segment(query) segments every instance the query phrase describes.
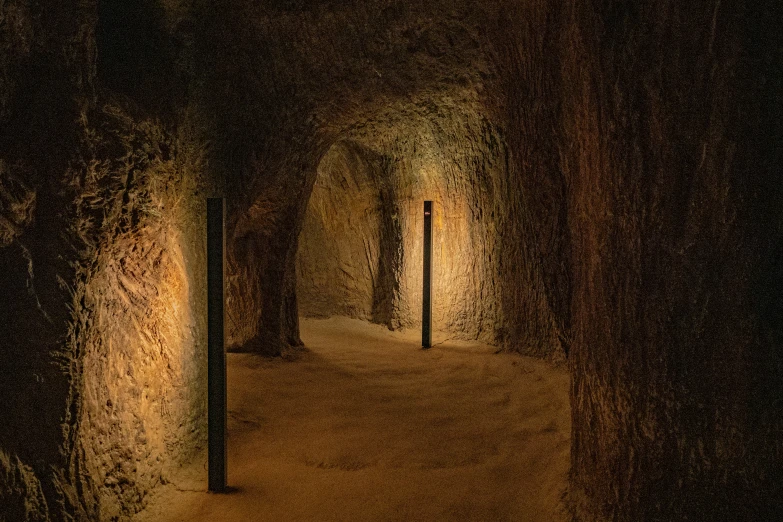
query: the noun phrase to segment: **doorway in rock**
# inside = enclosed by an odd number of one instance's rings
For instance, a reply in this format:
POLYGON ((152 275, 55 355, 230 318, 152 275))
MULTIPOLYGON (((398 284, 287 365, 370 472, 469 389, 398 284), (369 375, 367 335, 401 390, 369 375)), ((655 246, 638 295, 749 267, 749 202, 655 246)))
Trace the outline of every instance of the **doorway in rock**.
POLYGON ((485 122, 472 120, 476 115, 452 114, 446 122, 463 135, 439 135, 438 126, 421 118, 398 130, 391 144, 377 138, 337 141, 321 159, 299 236, 296 263, 296 288, 299 313, 303 318, 349 317, 383 325, 392 330, 421 328, 423 231, 422 201, 432 199, 436 209, 433 225, 433 293, 438 296, 432 311, 436 343, 448 338, 495 342, 499 325, 500 284, 498 280, 498 201, 495 194, 502 169, 502 149, 482 150, 475 146, 473 132, 485 122), (460 148, 469 146, 473 156, 460 148))
POLYGON ((331 147, 320 163, 300 235, 296 266, 297 294, 300 316, 322 318, 338 315, 365 320, 395 329, 409 322, 409 318, 398 311, 403 258, 402 220, 388 161, 382 156, 347 140, 331 147))

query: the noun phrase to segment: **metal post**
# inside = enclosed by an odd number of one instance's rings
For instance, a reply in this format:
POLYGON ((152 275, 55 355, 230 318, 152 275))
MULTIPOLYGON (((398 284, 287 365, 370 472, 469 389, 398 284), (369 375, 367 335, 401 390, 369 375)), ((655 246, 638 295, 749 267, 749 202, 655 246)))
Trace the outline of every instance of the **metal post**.
POLYGON ((429 349, 432 345, 432 238, 432 226, 433 208, 432 201, 424 201, 424 226, 423 249, 423 290, 422 313, 422 346, 429 349))
POLYGON ((208 321, 208 490, 215 492, 225 492, 227 485, 227 470, 226 435, 227 413, 226 360, 224 344, 224 278, 225 256, 225 206, 223 198, 207 198, 207 277, 208 321))

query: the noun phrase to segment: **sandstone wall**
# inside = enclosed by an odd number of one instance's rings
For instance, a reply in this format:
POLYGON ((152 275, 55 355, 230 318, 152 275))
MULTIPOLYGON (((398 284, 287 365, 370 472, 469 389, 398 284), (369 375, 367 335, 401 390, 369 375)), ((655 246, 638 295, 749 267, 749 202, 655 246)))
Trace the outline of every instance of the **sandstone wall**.
POLYGON ((338 143, 329 150, 319 164, 318 177, 313 188, 299 239, 297 258, 297 297, 300 315, 322 317, 336 315, 349 316, 391 325, 395 304, 399 297, 399 265, 402 252, 401 235, 396 214, 396 200, 388 194, 391 184, 381 158, 371 156, 369 151, 347 143, 338 143))
POLYGON ((604 2, 589 10, 584 4, 567 5, 563 47, 565 158, 573 260, 572 337, 572 491, 580 520, 772 520, 781 509, 783 443, 781 329, 780 316, 783 195, 778 179, 781 166, 781 70, 780 8, 768 2, 689 2, 604 2))
MULTIPOLYGON (((499 305, 494 277, 496 236, 482 233, 493 221, 491 209, 482 214, 481 205, 502 206, 495 192, 494 176, 505 168, 504 150, 497 123, 482 117, 483 79, 492 76, 481 50, 482 23, 496 23, 497 9, 476 8, 466 3, 421 6, 400 4, 333 6, 261 6, 239 1, 206 29, 211 37, 203 52, 212 94, 214 134, 222 136, 214 150, 216 160, 228 175, 227 192, 235 191, 230 221, 230 286, 231 344, 238 348, 277 354, 285 344, 299 344, 294 270, 297 241, 321 158, 338 141, 350 141, 388 160, 394 187, 400 230, 406 244, 400 263, 400 277, 383 285, 400 285, 400 296, 381 322, 392 325, 414 325, 419 321, 420 275, 415 264, 418 208, 425 196, 443 200, 449 221, 442 221, 453 241, 443 241, 443 257, 440 293, 452 295, 435 311, 439 322, 461 336, 495 340, 499 305), (440 11, 449 13, 445 25, 435 21, 440 11), (228 86, 243 86, 231 93, 228 86)), ((373 300, 365 291, 363 301, 373 300)))
MULTIPOLYGON (((110 2, 52 6, 18 0, 0 5, 3 49, 0 125, 0 281, 4 295, 0 305, 0 392, 7 404, 0 413, 0 449, 1 455, 0 520, 119 519, 140 510, 150 489, 167 478, 171 467, 190 457, 204 441, 205 377, 203 286, 204 272, 204 168, 189 110, 170 118, 177 98, 127 86, 121 93, 105 89, 117 75, 99 64, 108 57, 139 81, 161 74, 160 65, 140 71, 134 43, 115 55, 105 53, 114 32, 97 18, 110 2), (153 99, 170 108, 156 117, 153 99)), ((168 39, 163 7, 158 6, 140 27, 168 39)))
POLYGON ((72 400, 76 406, 72 423, 71 477, 88 512, 105 521, 140 510, 150 489, 169 480, 171 469, 191 458, 205 439, 206 391, 205 201, 199 195, 195 165, 186 165, 181 157, 193 152, 186 142, 173 142, 150 120, 137 123, 121 114, 110 113, 104 124, 117 134, 91 136, 91 143, 99 150, 113 146, 125 152, 116 160, 90 159, 81 166, 81 184, 74 186, 75 214, 71 218, 85 244, 79 283, 74 292, 73 320, 68 341, 79 356, 73 363, 72 400), (106 216, 107 204, 115 210, 106 216))

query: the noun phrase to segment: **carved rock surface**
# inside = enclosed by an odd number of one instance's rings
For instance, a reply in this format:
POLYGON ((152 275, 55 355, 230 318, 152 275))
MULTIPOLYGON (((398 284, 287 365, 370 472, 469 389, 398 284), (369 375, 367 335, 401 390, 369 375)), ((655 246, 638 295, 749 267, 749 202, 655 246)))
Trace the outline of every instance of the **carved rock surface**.
POLYGON ((578 520, 772 520, 783 508, 783 322, 783 186, 779 181, 782 160, 783 53, 781 9, 775 0, 554 2, 537 0, 403 2, 394 0, 233 0, 221 4, 183 0, 95 0, 63 2, 0 1, 0 393, 0 445, 3 504, 30 518, 121 519, 143 508, 147 492, 204 443, 204 197, 227 197, 227 334, 230 347, 274 356, 299 343, 298 315, 348 314, 399 329, 419 322, 421 201, 436 200, 436 327, 456 337, 478 338, 510 351, 567 361, 572 375, 572 450, 569 500, 578 520))
MULTIPOLYGON (((117 43, 110 20, 98 17, 112 2, 42 5, 37 2, 13 1, 0 4, 0 129, 0 306, 0 391, 5 405, 0 411, 0 520, 119 520, 143 508, 147 493, 167 478, 171 468, 188 459, 205 441, 205 381, 204 250, 203 156, 185 110, 180 108, 176 126, 151 100, 175 102, 177 97, 143 88, 144 78, 165 78, 160 64, 150 69, 138 59, 134 42, 118 43, 129 48, 110 50, 117 43), (109 89, 120 69, 140 83, 126 83, 122 93, 109 89), (105 60, 112 60, 116 68, 105 67, 105 60)), ((142 41, 154 31, 168 32, 162 11, 149 10, 137 36, 142 41)))

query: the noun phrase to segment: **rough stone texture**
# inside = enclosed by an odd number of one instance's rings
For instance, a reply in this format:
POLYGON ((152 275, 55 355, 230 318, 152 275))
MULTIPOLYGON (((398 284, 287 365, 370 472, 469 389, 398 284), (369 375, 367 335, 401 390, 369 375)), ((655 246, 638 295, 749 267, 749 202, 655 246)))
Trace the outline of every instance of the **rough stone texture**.
MULTIPOLYGON (((214 47, 206 46, 203 54, 213 97, 214 134, 222 136, 212 152, 228 176, 226 191, 235 195, 229 224, 231 283, 229 311, 234 326, 229 336, 236 347, 279 354, 280 345, 298 343, 294 286, 296 243, 321 157, 341 137, 386 158, 392 170, 398 170, 401 187, 410 193, 396 196, 407 205, 402 220, 419 206, 413 199, 424 199, 407 185, 410 176, 449 179, 441 171, 459 159, 449 158, 443 147, 459 148, 460 136, 453 136, 449 127, 481 119, 477 92, 470 85, 487 66, 482 64, 476 25, 489 15, 469 7, 382 5, 328 6, 332 13, 321 6, 301 10, 236 2, 233 9, 220 14, 214 25, 204 29, 214 47), (432 21, 441 7, 455 16, 445 27, 432 21), (408 157, 420 138, 427 149, 408 157), (226 92, 226 86, 242 85, 242 89, 226 92), (433 172, 424 176, 419 171, 425 166, 433 172)), ((398 323, 415 321, 414 303, 403 298, 398 323)), ((415 276, 412 263, 400 286, 416 293, 415 276)), ((493 335, 485 317, 474 330, 493 335)), ((440 191, 457 191, 456 174, 451 188, 441 186, 440 191)), ((404 225, 414 231, 413 221, 404 225)))
POLYGON ((46 521, 48 517, 48 510, 39 481, 32 469, 24 464, 15 456, 11 456, 0 450, 0 505, 2 509, 0 513, 0 518, 3 522, 22 521, 46 521))
POLYGON ((84 164, 84 184, 75 189, 80 198, 75 222, 85 227, 78 233, 85 238, 101 238, 88 257, 93 264, 83 276, 84 286, 76 291, 71 342, 79 347, 78 373, 81 377, 77 390, 79 407, 75 422, 75 479, 87 511, 106 521, 139 509, 148 490, 167 479, 169 468, 190 457, 204 440, 206 407, 205 298, 203 281, 205 277, 205 203, 198 197, 195 179, 184 165, 161 154, 162 150, 187 153, 158 133, 162 130, 149 122, 137 124, 127 120, 110 124, 122 132, 116 143, 110 136, 94 136, 96 147, 116 146, 126 148, 121 161, 84 164), (105 210, 106 199, 120 199, 114 206, 116 214, 104 216, 101 228, 91 231, 90 224, 100 221, 93 212, 105 210), (113 193, 111 187, 118 180, 126 187, 122 194, 113 193))
POLYGON ((318 167, 318 176, 311 195, 299 241, 297 257, 297 298, 300 315, 319 317, 339 315, 359 318, 391 326, 395 324, 395 304, 399 298, 399 282, 402 252, 402 237, 391 182, 381 157, 373 157, 368 151, 350 143, 337 143, 327 152, 318 167))
POLYGON ((436 325, 458 336, 485 340, 524 354, 568 358, 572 374, 573 442, 570 498, 578 520, 773 519, 780 507, 783 460, 782 250, 781 121, 783 63, 780 8, 775 2, 658 0, 585 3, 536 0, 491 2, 233 0, 220 8, 203 1, 110 0, 49 3, 33 0, 0 2, 0 366, 0 394, 11 408, 0 410, 0 446, 6 458, 3 493, 15 508, 36 497, 30 517, 114 518, 138 510, 148 489, 201 441, 203 313, 198 304, 203 273, 202 204, 205 188, 228 196, 229 340, 234 348, 274 354, 299 343, 296 257, 303 228, 301 262, 303 311, 352 313, 395 328, 418 322, 420 201, 431 197, 439 203, 436 325), (372 190, 323 193, 323 186, 338 178, 372 190), (316 243, 332 254, 320 273, 314 268, 316 243), (370 211, 368 222, 349 221, 346 210, 370 211), (321 206, 322 231, 308 208, 321 206), (324 275, 342 267, 349 272, 342 280, 324 275))
POLYGON ((0 301, 0 364, 4 375, 0 382, 0 394, 5 402, 0 423, 0 443, 4 452, 19 459, 35 477, 27 477, 26 482, 39 482, 47 502, 40 503, 38 513, 25 513, 27 518, 41 518, 64 509, 78 512, 59 486, 65 465, 61 450, 65 438, 62 423, 68 410, 71 379, 63 340, 68 332, 70 295, 67 285, 75 280, 75 269, 69 263, 73 250, 63 233, 68 225, 58 214, 65 204, 58 177, 66 171, 74 148, 78 150, 80 129, 78 118, 81 108, 75 97, 89 68, 83 63, 91 48, 89 42, 79 36, 81 13, 58 7, 44 13, 36 3, 17 1, 1 5, 0 93, 0 155, 0 190, 3 230, 0 254, 0 275, 4 297, 0 301))
POLYGON ((567 8, 563 58, 569 219, 574 257, 572 316, 572 484, 582 520, 774 520, 783 508, 783 353, 781 349, 781 246, 783 242, 783 193, 779 180, 783 131, 781 120, 783 64, 780 6, 771 2, 656 2, 601 2, 594 11, 576 3, 567 8))
MULTIPOLYGON (((436 293, 447 297, 435 303, 436 324, 460 336, 495 342, 524 353, 548 356, 562 353, 563 322, 555 320, 540 263, 540 254, 530 254, 523 264, 512 256, 527 251, 521 229, 533 235, 538 217, 525 209, 518 179, 522 177, 503 136, 508 116, 501 103, 497 69, 505 65, 491 53, 506 13, 496 7, 448 2, 419 6, 383 2, 341 6, 329 4, 260 6, 238 0, 198 31, 207 36, 199 53, 208 86, 206 103, 213 118, 211 135, 219 136, 212 150, 212 161, 226 173, 226 190, 231 202, 229 222, 229 342, 234 348, 276 354, 287 344, 299 344, 294 270, 297 241, 321 157, 338 141, 350 141, 382 158, 393 184, 403 240, 399 297, 395 302, 390 325, 415 325, 419 321, 420 285, 417 217, 423 198, 436 199, 443 211, 436 293)), ((393 286, 382 293, 395 294, 393 286)))
POLYGON ((561 29, 561 12, 554 2, 532 1, 507 4, 487 52, 500 74, 486 106, 503 124, 509 151, 508 175, 500 179, 501 211, 497 224, 503 244, 498 279, 502 282, 503 342, 505 346, 529 355, 562 357, 569 350, 571 337, 571 279, 573 259, 571 253, 566 197, 569 187, 564 175, 565 162, 560 155, 564 145, 562 133, 560 66, 556 58, 561 50, 558 39, 561 29))
MULTIPOLYGON (((255 251, 260 260, 266 250, 289 267, 319 159, 334 142, 347 138, 389 159, 390 168, 417 174, 429 159, 436 165, 450 154, 429 144, 447 142, 450 115, 468 110, 487 119, 505 144, 504 167, 490 185, 501 202, 492 222, 502 249, 492 279, 500 282, 498 340, 511 349, 544 355, 567 351, 572 354, 574 433, 572 498, 576 517, 587 519, 699 519, 702 512, 717 519, 768 517, 780 504, 780 326, 770 319, 780 312, 780 187, 773 182, 780 167, 780 38, 770 32, 781 15, 774 4, 697 2, 684 8, 669 2, 576 4, 532 1, 491 6, 454 2, 418 7, 387 3, 342 6, 283 4, 256 9, 239 1, 230 25, 237 35, 228 54, 239 57, 219 75, 225 85, 243 85, 242 103, 222 112, 234 123, 230 143, 247 142, 245 157, 234 170, 253 180, 238 214, 257 223, 256 236, 271 238, 255 251), (265 121, 286 130, 264 141, 265 121), (294 154, 282 153, 286 139, 294 154)), ((272 339, 297 338, 289 270, 271 275, 277 315, 271 333, 272 339)), ((242 292, 259 293, 251 287, 235 293, 240 302, 252 303, 242 292)), ((475 142, 458 138, 460 150, 475 142)), ((255 274, 265 274, 266 265, 258 262, 255 274)))
POLYGON ((0 414, 0 450, 3 456, 0 520, 118 519, 140 509, 149 490, 166 478, 168 468, 189 457, 204 440, 205 380, 203 280, 205 272, 202 165, 189 110, 165 123, 150 114, 153 100, 171 102, 176 97, 143 90, 119 93, 105 90, 117 73, 99 64, 109 56, 140 81, 163 75, 160 69, 139 70, 134 44, 114 55, 105 51, 115 34, 95 17, 112 2, 86 2, 58 7, 20 1, 1 4, 0 41, 3 45, 0 93, 0 284, 4 293, 0 306, 0 391, 5 405, 0 414))
POLYGON ((422 201, 434 199, 434 323, 437 328, 451 332, 454 337, 482 338, 493 342, 497 339, 500 283, 497 278, 498 238, 493 216, 501 211, 495 179, 502 176, 504 147, 496 132, 486 121, 476 120, 473 114, 441 115, 439 125, 427 126, 432 107, 419 107, 420 112, 404 115, 410 126, 402 124, 388 142, 369 142, 378 152, 352 146, 367 158, 372 158, 371 169, 363 163, 330 160, 345 145, 335 145, 323 159, 300 237, 298 297, 302 313, 318 315, 339 314, 368 319, 394 328, 421 325, 422 201))

